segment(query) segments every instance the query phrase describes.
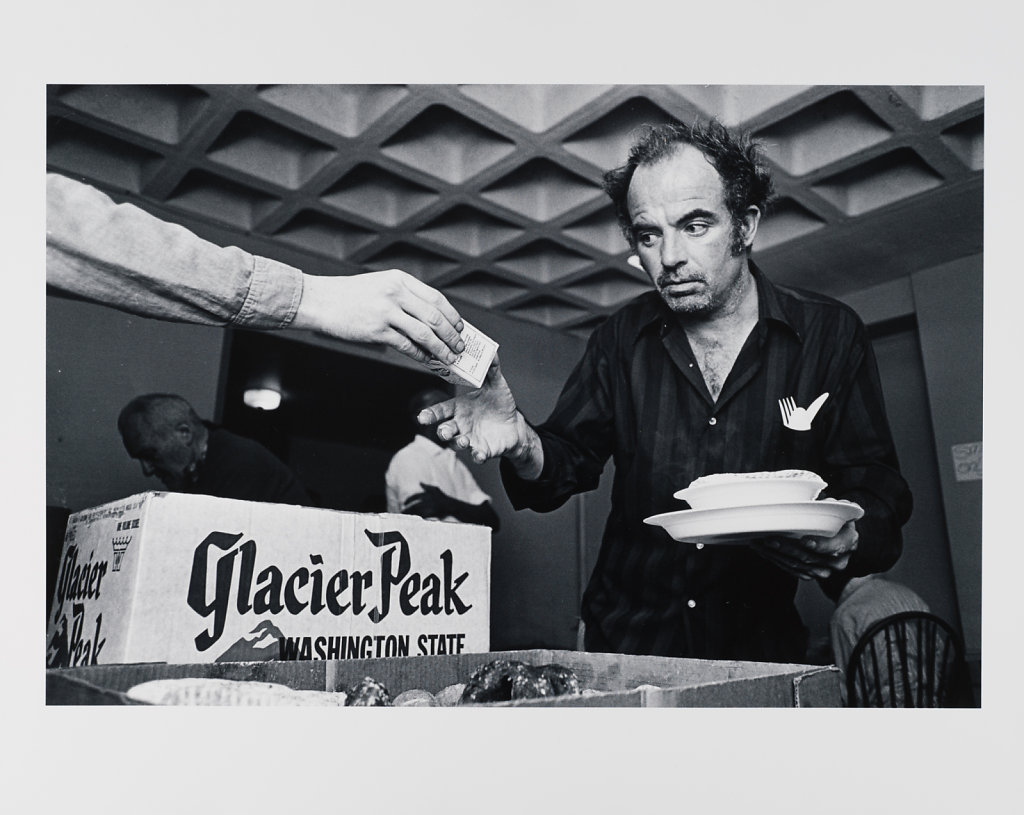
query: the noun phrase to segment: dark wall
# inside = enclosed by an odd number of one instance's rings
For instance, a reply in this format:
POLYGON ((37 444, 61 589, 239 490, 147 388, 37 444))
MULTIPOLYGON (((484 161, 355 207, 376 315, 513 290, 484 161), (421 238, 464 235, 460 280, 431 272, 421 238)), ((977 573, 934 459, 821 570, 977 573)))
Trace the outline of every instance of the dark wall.
POLYGON ((972 664, 980 659, 982 632, 982 501, 983 485, 979 454, 978 469, 967 478, 958 469, 953 450, 954 446, 980 444, 983 437, 983 359, 984 271, 980 255, 914 274, 912 280, 936 456, 939 467, 941 490, 967 655, 972 664))
POLYGON ((960 629, 960 617, 951 559, 946 516, 942 499, 938 461, 935 454, 934 435, 930 415, 927 388, 917 331, 912 329, 876 338, 874 344, 885 389, 887 411, 893 431, 903 475, 911 487, 914 498, 914 511, 904 530, 904 550, 899 562, 887 573, 891 578, 912 588, 928 603, 932 611, 960 629))

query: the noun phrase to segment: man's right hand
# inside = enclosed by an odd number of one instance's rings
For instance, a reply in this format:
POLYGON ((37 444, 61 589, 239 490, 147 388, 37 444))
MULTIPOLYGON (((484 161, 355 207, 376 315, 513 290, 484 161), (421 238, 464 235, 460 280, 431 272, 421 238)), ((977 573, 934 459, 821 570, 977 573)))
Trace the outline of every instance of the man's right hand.
POLYGON ((482 387, 425 409, 416 417, 421 425, 437 424, 437 436, 443 443, 452 443, 460 449, 469 449, 474 461, 478 463, 500 456, 507 456, 520 476, 527 479, 535 479, 540 475, 543 465, 543 453, 539 438, 519 411, 510 389, 500 369, 497 355, 490 367, 482 387))
POLYGON ((356 342, 385 344, 421 363, 427 363, 434 357, 451 364, 466 347, 460 335, 464 323, 457 311, 441 293, 401 270, 391 269, 346 276, 326 276, 304 275, 302 296, 292 326, 296 328, 309 329, 340 339, 356 342))

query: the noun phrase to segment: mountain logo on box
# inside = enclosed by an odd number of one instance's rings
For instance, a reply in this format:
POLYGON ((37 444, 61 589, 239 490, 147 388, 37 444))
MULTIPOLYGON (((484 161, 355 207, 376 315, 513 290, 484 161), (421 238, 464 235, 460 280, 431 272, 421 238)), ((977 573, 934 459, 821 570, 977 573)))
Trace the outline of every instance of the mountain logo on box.
POLYGON ((236 662, 265 661, 278 658, 280 649, 279 642, 284 636, 281 630, 269 620, 264 620, 249 632, 241 637, 214 661, 219 662, 236 662))
POLYGON ((60 619, 60 625, 56 628, 47 648, 46 657, 46 668, 64 668, 70 666, 70 653, 68 637, 67 615, 60 619))
POLYGON ((208 534, 195 548, 187 596, 187 605, 206 621, 212 618, 210 629, 201 631, 194 639, 199 652, 207 650, 221 638, 232 603, 238 615, 321 613, 326 610, 332 615, 365 615, 374 623, 379 623, 396 609, 403 616, 464 615, 473 607, 459 596, 460 589, 469 576, 468 571, 455 576, 453 552, 448 548, 440 554, 440 570, 425 572, 413 571, 408 542, 399 531, 376 533, 365 530, 370 543, 380 550, 379 568, 365 571, 344 569, 324 575, 322 555, 309 553, 310 568, 300 567, 288 575, 272 563, 257 571, 257 543, 251 539, 240 543, 244 535, 215 531, 208 534), (213 596, 208 595, 212 584, 213 596))
POLYGON ((64 614, 49 643, 46 654, 46 668, 62 668, 83 665, 97 665, 99 656, 107 639, 101 637, 102 613, 96 615, 93 634, 87 634, 85 630, 86 618, 86 609, 84 603, 73 602, 72 607, 71 628, 69 633, 68 624, 68 615, 64 614))

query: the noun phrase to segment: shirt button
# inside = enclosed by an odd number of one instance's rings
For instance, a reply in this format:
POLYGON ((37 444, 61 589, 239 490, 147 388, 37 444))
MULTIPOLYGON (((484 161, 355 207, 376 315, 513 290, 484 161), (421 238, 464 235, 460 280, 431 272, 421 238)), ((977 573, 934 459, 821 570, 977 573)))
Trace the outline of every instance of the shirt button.
POLYGON ((699 550, 704 548, 704 544, 702 543, 697 543, 695 548, 699 550))
POLYGON ((713 426, 717 424, 717 419, 716 417, 712 417, 708 420, 709 425, 713 426))
POLYGON ((692 609, 695 608, 696 604, 695 600, 691 599, 690 598, 687 602, 687 606, 692 609))

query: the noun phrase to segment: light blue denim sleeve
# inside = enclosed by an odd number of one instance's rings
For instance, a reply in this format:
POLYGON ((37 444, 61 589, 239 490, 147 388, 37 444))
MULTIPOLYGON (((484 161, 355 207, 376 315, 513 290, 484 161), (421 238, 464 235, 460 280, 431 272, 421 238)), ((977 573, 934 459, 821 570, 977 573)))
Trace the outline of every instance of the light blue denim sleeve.
POLYGON ((162 220, 131 204, 117 204, 98 189, 61 175, 47 173, 47 210, 46 277, 49 287, 141 316, 208 325, 229 325, 262 329, 283 328, 293 321, 302 295, 302 273, 293 267, 231 247, 224 248, 200 238, 183 227, 162 220))

